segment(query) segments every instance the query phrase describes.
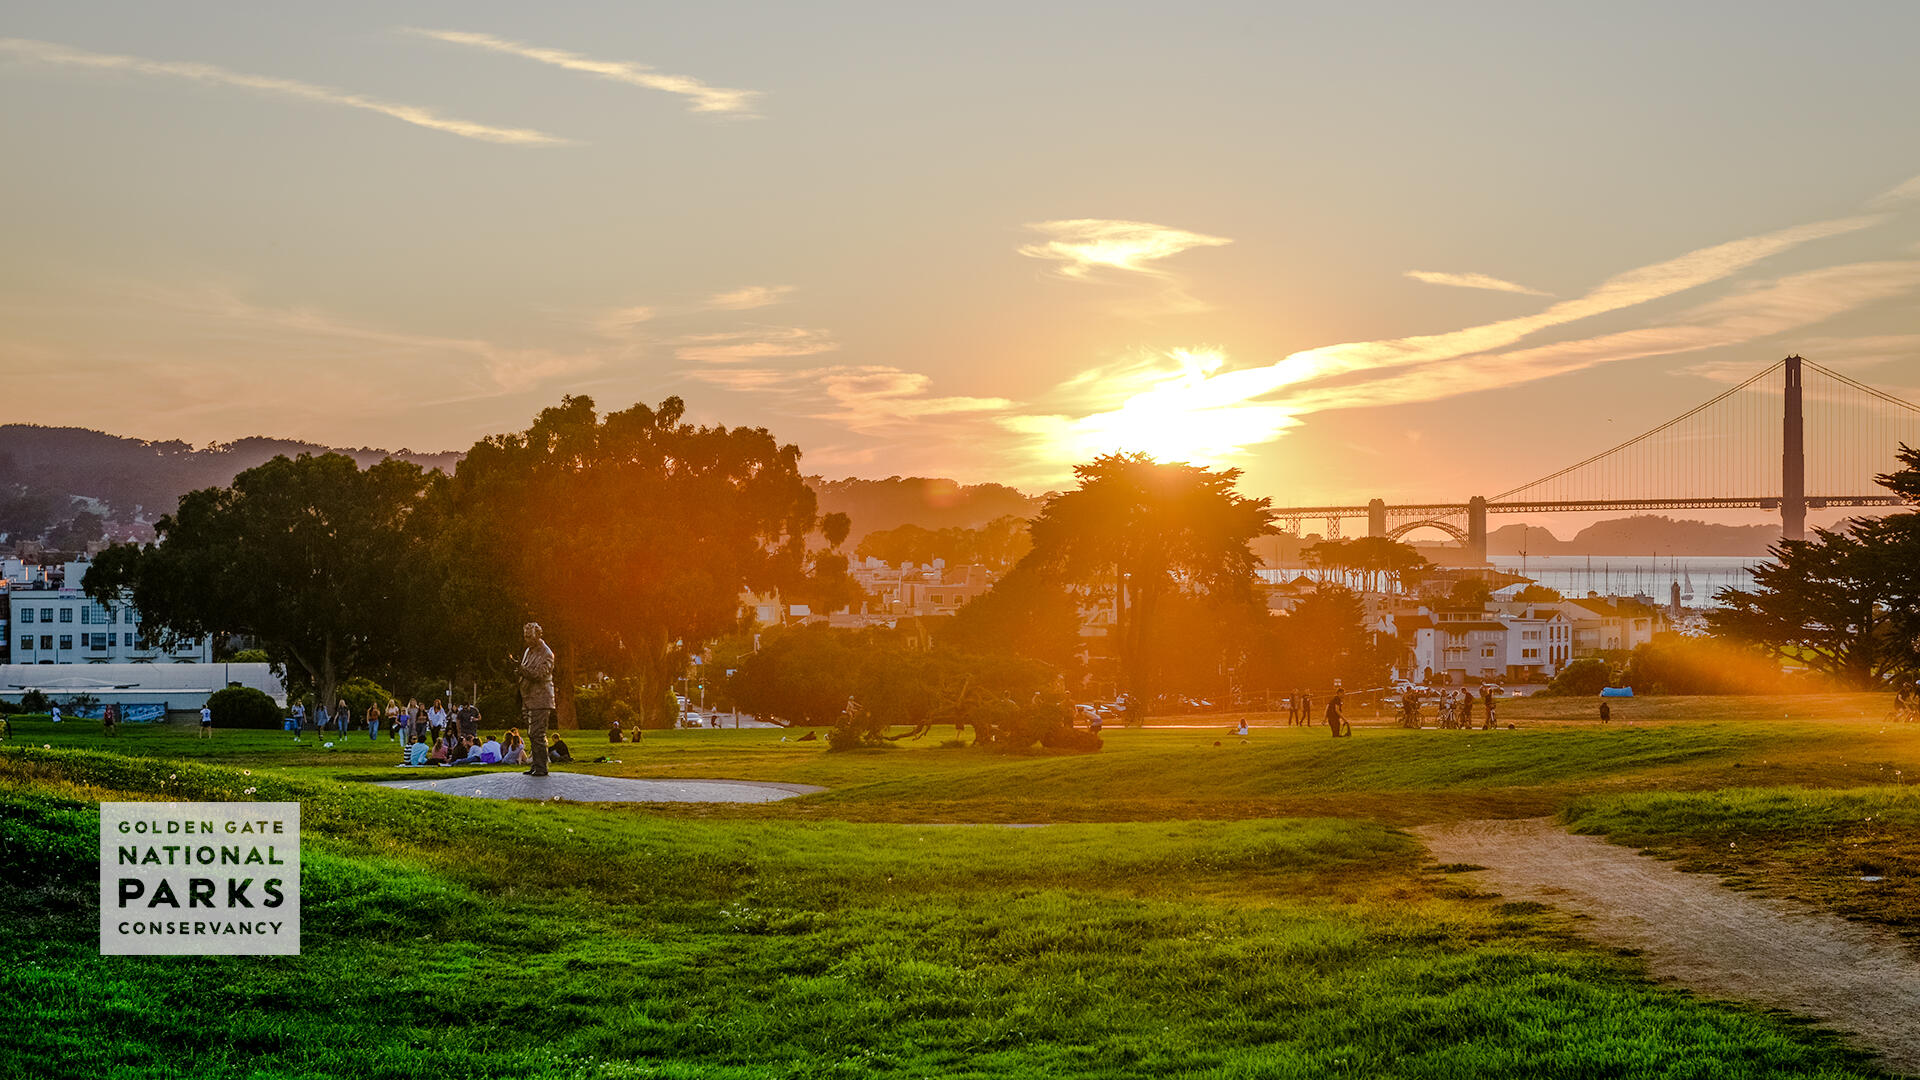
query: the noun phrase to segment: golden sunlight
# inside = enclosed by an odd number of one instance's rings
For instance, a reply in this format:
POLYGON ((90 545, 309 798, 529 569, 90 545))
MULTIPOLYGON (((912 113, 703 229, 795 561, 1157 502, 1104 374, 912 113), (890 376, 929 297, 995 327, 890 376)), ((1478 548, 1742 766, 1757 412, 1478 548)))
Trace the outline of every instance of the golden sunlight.
POLYGON ((1290 405, 1254 400, 1276 387, 1271 367, 1222 372, 1226 357, 1214 350, 1175 350, 1167 356, 1178 366, 1137 372, 1132 379, 1149 384, 1111 408, 1081 416, 1009 417, 1008 426, 1035 436, 1039 451, 1054 461, 1082 461, 1106 452, 1141 451, 1160 461, 1220 466, 1244 455, 1249 448, 1271 441, 1298 422, 1290 405))

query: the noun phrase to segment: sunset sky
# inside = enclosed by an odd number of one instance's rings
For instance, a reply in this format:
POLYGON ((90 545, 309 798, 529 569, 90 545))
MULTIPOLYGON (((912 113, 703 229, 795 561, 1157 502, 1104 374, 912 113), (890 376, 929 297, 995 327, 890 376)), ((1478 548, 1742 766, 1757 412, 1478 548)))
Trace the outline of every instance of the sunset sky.
POLYGON ((1282 503, 1488 495, 1581 458, 1674 415, 1790 351, 1920 400, 1920 5, 829 4, 8 4, 0 24, 0 174, 1 418, 207 443, 260 433, 349 446, 461 448, 575 392, 612 407, 682 395, 694 420, 769 427, 825 476, 940 475, 1047 490, 1094 453, 1120 447, 1247 470, 1246 488, 1282 503))

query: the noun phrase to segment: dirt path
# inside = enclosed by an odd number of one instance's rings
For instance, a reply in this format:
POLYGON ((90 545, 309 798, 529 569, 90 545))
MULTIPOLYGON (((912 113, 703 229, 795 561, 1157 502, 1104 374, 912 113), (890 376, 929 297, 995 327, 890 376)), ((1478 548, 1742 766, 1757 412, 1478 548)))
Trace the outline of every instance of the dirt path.
POLYGON ((1889 933, 1795 903, 1729 889, 1712 875, 1682 872, 1667 863, 1593 837, 1573 835, 1546 819, 1465 822, 1412 829, 1439 862, 1485 866, 1463 877, 1510 900, 1533 900, 1584 916, 1583 933, 1604 943, 1639 950, 1653 975, 1707 995, 1740 999, 1816 1018, 1835 1028, 1856 1033, 1861 1045, 1881 1054, 1885 1066, 1905 1073, 1920 1073, 1920 960, 1889 933))

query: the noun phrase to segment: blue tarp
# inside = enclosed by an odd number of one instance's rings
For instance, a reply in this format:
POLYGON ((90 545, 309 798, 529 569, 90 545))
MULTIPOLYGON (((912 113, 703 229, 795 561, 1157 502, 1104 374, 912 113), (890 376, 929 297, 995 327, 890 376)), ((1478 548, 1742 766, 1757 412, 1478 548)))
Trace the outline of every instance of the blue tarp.
POLYGON ((1631 687, 1611 687, 1600 690, 1600 696, 1604 698, 1630 698, 1634 696, 1631 687))

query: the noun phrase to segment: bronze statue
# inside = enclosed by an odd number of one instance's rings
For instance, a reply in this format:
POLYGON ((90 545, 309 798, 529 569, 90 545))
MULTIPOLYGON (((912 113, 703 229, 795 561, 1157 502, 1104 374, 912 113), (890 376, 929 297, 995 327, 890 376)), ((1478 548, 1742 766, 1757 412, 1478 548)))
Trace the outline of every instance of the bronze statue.
POLYGON ((529 622, 523 626, 523 638, 527 646, 517 665, 522 710, 527 742, 532 749, 532 767, 525 775, 544 776, 548 774, 549 750, 547 742, 547 729, 554 715, 555 691, 553 680, 555 655, 543 639, 543 632, 539 623, 529 622))

